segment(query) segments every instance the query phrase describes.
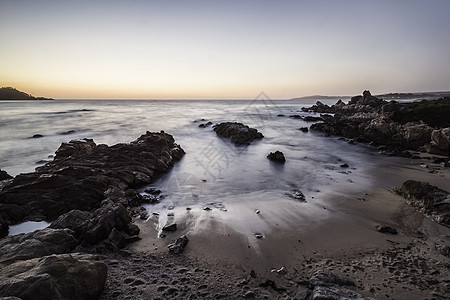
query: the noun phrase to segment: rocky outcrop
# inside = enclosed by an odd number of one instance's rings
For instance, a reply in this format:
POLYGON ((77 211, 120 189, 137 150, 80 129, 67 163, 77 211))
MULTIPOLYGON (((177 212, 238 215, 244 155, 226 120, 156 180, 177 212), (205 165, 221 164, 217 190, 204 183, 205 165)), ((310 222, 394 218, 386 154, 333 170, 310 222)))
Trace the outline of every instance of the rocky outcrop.
POLYGON ((97 299, 103 290, 107 275, 107 266, 101 262, 89 260, 76 260, 71 255, 66 254, 62 255, 53 255, 16 262, 2 268, 0 275, 0 297, 10 297, 14 296, 25 300, 30 299, 97 299))
POLYGON ((449 130, 443 129, 435 129, 436 127, 447 124, 448 115, 443 114, 441 110, 450 112, 450 101, 444 99, 414 103, 399 103, 392 101, 388 103, 371 95, 369 91, 364 91, 363 95, 353 97, 346 106, 342 101, 330 107, 321 103, 303 111, 334 113, 334 115, 321 115, 324 121, 323 123, 316 123, 311 126, 312 130, 320 131, 330 135, 335 135, 353 139, 361 142, 365 142, 389 147, 391 153, 397 153, 407 149, 416 150, 423 150, 427 148, 430 153, 449 155, 449 130))
POLYGON ((28 220, 45 220, 52 221, 61 215, 72 210, 90 211, 99 208, 101 202, 107 198, 112 190, 120 191, 123 195, 111 195, 110 199, 120 201, 126 205, 136 205, 137 196, 134 188, 140 187, 151 182, 160 174, 167 171, 178 160, 184 155, 184 151, 174 141, 172 136, 163 132, 159 133, 152 133, 148 132, 129 144, 118 144, 113 146, 97 145, 92 139, 75 140, 68 143, 63 143, 57 151, 54 160, 41 167, 33 173, 19 175, 0 192, 0 213, 8 224, 13 224, 28 220))
POLYGON ((429 153, 434 154, 442 155, 446 156, 450 156, 450 127, 442 129, 434 130, 433 131, 431 135, 431 142, 427 149, 429 153))
POLYGON ((0 240, 0 266, 12 263, 21 260, 26 260, 54 254, 58 254, 67 253, 73 250, 77 244, 73 231, 69 229, 54 229, 49 228, 36 231, 30 233, 11 236, 8 236, 0 240))
POLYGON ((278 151, 272 152, 270 152, 267 156, 268 159, 275 162, 282 164, 284 164, 286 161, 284 154, 280 151, 276 150, 278 151))
POLYGON ((440 189, 425 182, 410 180, 408 181, 404 182, 402 186, 394 189, 394 192, 406 199, 408 203, 422 211, 425 215, 430 216, 435 221, 446 226, 450 227, 450 194, 446 191, 440 189))
POLYGON ((7 180, 7 179, 11 179, 14 178, 5 171, 0 169, 0 181, 7 180))
POLYGON ((348 278, 338 275, 327 270, 319 270, 310 278, 309 283, 313 288, 312 292, 304 293, 307 295, 312 293, 312 299, 323 300, 340 300, 345 299, 368 300, 373 300, 373 298, 365 297, 358 293, 348 288, 349 287, 354 287, 355 285, 354 281, 348 278))
POLYGON ((215 132, 218 135, 225 138, 229 138, 234 145, 248 145, 255 140, 264 138, 263 136, 258 130, 245 125, 241 123, 225 122, 226 123, 221 123, 213 126, 215 132))

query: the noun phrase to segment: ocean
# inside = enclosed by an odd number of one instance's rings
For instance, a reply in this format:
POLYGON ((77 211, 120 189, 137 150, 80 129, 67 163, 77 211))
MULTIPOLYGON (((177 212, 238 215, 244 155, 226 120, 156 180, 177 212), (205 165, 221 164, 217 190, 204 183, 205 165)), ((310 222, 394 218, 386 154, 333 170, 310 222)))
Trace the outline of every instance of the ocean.
MULTIPOLYGON (((368 146, 361 144, 353 145, 337 137, 325 137, 322 133, 310 131, 306 133, 298 129, 302 127, 309 127, 311 123, 288 117, 292 115, 306 116, 311 114, 300 111, 302 107, 312 106, 317 100, 273 101, 267 98, 250 101, 225 100, 197 101, 178 100, 138 101, 125 100, 69 101, 0 101, 0 168, 14 176, 21 173, 33 172, 35 168, 51 160, 61 143, 75 139, 90 138, 99 144, 129 143, 147 131, 164 131, 173 135, 176 141, 187 153, 174 168, 151 185, 161 190, 166 197, 159 205, 149 207, 149 210, 159 210, 169 207, 212 204, 220 206, 233 201, 245 202, 254 199, 265 199, 274 201, 298 190, 305 194, 307 199, 324 190, 348 189, 355 188, 363 190, 371 185, 370 169, 378 167, 380 154, 368 146), (214 124, 227 121, 240 122, 257 129, 264 135, 263 139, 244 147, 237 147, 225 139, 218 137, 210 126, 202 128, 198 125, 210 122, 214 124), (282 166, 267 160, 268 152, 283 151, 287 162, 282 166), (341 168, 346 163, 350 168, 341 168)), ((323 100, 324 103, 333 104, 337 100, 323 100)))

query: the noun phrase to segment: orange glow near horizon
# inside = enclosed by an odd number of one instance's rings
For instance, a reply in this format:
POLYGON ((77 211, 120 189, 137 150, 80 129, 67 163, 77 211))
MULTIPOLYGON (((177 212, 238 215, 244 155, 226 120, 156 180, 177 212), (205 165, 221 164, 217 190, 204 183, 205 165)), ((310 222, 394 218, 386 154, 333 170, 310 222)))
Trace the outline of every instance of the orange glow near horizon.
POLYGON ((234 1, 215 3, 200 1, 189 4, 182 2, 137 1, 132 3, 117 1, 94 1, 52 2, 21 0, 0 2, 0 86, 11 86, 33 95, 62 99, 252 99, 262 91, 274 99, 286 99, 316 94, 331 95, 355 95, 366 89, 376 93, 450 90, 450 58, 447 52, 450 47, 448 36, 450 5, 449 1, 435 1, 432 5, 402 1, 363 2, 350 0, 347 6, 331 1, 286 1, 281 5, 269 2, 243 2, 234 1))

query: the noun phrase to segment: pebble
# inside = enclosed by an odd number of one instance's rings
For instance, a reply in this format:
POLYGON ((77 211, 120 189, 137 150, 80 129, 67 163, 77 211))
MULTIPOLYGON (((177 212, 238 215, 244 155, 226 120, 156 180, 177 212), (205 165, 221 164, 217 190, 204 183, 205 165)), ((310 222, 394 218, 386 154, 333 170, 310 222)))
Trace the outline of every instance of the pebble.
POLYGON ((256 214, 260 214, 260 210, 258 209, 254 212, 256 212, 256 214))
POLYGON ((255 233, 254 236, 258 239, 262 239, 264 237, 263 234, 257 233, 255 233))
POLYGON ((207 211, 211 211, 212 209, 209 207, 205 206, 204 208, 203 206, 203 210, 207 211))

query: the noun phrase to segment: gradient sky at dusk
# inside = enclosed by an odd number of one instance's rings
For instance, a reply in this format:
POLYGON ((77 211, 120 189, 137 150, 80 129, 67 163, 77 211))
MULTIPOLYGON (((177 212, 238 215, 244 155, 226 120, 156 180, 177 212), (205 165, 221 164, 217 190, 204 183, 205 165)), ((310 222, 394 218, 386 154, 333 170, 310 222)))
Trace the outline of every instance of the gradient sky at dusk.
POLYGON ((426 91, 450 91, 450 0, 417 0, 277 1, 81 1, 0 0, 0 86, 12 86, 35 95, 63 98, 253 98, 262 91, 274 98, 289 98, 314 94, 345 95, 359 94, 365 89, 370 89, 372 93, 426 91))

